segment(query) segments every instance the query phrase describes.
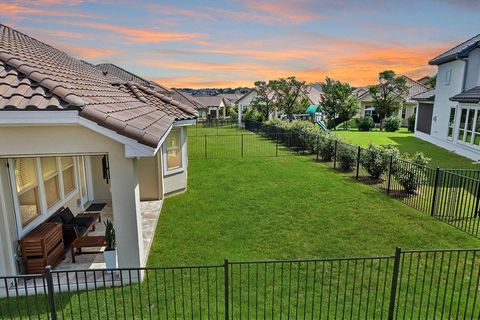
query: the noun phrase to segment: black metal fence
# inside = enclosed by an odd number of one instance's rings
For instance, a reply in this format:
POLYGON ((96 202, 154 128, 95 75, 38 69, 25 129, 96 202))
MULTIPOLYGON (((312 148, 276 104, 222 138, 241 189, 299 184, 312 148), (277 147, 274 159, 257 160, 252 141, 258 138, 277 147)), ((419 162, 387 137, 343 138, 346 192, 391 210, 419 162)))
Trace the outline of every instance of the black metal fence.
POLYGON ((8 290, 0 288, 4 298, 0 300, 0 319, 248 319, 320 319, 324 318, 405 319, 419 318, 432 319, 478 319, 480 315, 480 249, 416 250, 403 251, 397 247, 396 254, 389 256, 325 259, 230 262, 226 259, 223 264, 202 266, 103 270, 48 271, 43 275, 0 277, 0 281, 8 290))
POLYGON ((239 126, 236 119, 208 119, 201 121, 197 121, 197 123, 188 127, 187 131, 189 136, 219 135, 228 135, 245 134, 245 130, 239 126))

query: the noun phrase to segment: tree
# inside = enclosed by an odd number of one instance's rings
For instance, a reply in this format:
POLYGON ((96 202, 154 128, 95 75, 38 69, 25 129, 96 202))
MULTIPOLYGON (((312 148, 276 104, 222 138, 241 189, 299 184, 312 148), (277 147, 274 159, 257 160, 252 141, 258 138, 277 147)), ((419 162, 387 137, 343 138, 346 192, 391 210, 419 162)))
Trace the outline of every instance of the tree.
POLYGON ((252 108, 260 113, 264 121, 268 120, 270 114, 274 111, 274 107, 272 99, 272 94, 271 89, 272 85, 272 81, 267 82, 263 81, 257 81, 255 83, 256 97, 252 100, 251 104, 252 108))
POLYGON ((434 75, 429 77, 429 78, 426 84, 427 86, 434 89, 436 85, 437 75, 437 74, 434 75))
POLYGON ((306 82, 297 80, 294 76, 286 78, 281 78, 277 80, 271 81, 271 87, 273 94, 273 100, 278 111, 282 111, 286 115, 289 120, 293 120, 293 115, 300 110, 298 108, 304 108, 301 110, 302 114, 305 110, 306 100, 302 100, 302 94, 306 89, 306 82))
POLYGON ((373 106, 379 117, 380 121, 380 129, 383 130, 383 123, 384 119, 391 116, 402 107, 404 98, 408 90, 406 83, 406 79, 403 76, 397 77, 394 71, 390 70, 387 70, 379 73, 379 84, 369 86, 369 92, 372 97, 373 106))
POLYGON ((347 122, 358 112, 359 104, 357 97, 353 94, 353 90, 349 84, 340 82, 327 77, 324 83, 321 84, 323 89, 323 94, 321 97, 321 101, 322 111, 329 120, 330 126, 334 128, 341 123, 345 123, 345 128, 347 128, 347 122))

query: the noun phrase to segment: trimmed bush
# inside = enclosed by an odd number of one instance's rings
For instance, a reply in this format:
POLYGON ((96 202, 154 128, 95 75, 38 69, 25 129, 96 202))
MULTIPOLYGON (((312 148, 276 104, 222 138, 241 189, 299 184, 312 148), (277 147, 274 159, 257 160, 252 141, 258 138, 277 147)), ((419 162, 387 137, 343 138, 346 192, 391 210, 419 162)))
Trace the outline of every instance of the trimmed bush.
POLYGON ((375 125, 374 121, 372 117, 366 117, 364 118, 360 118, 358 121, 358 127, 359 131, 370 131, 375 125))
POLYGON ((341 142, 338 146, 337 155, 337 159, 339 164, 339 168, 342 170, 347 171, 351 171, 354 169, 356 162, 357 156, 356 149, 351 147, 352 146, 348 146, 342 145, 341 142))
POLYGON ((408 131, 410 132, 414 132, 415 130, 415 122, 416 118, 415 115, 410 115, 412 116, 408 117, 408 131))
POLYGON ((320 141, 319 151, 318 151, 321 158, 325 161, 332 161, 333 158, 335 154, 335 139, 334 139, 330 137, 325 137, 320 141))
POLYGON ((252 120, 262 122, 263 120, 263 118, 261 114, 252 108, 249 108, 244 114, 244 120, 252 120))
POLYGON ((390 146, 386 147, 381 147, 370 144, 367 149, 362 150, 360 159, 360 163, 362 166, 373 179, 380 179, 381 175, 387 172, 390 160, 390 157, 398 158, 399 154, 400 154, 398 149, 390 146))
POLYGON ((384 125, 385 131, 390 132, 395 132, 399 130, 402 122, 400 118, 396 116, 393 116, 386 119, 385 118, 384 125))
POLYGON ((426 167, 430 159, 425 157, 422 152, 418 152, 411 156, 406 153, 403 154, 400 160, 395 161, 393 173, 394 177, 408 194, 415 194, 419 186, 427 182, 426 167))

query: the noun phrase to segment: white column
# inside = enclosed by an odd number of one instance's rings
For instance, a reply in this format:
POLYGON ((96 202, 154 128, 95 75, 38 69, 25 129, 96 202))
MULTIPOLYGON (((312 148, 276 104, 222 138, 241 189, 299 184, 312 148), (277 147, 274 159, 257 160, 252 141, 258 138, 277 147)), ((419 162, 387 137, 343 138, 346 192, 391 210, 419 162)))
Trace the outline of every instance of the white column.
POLYGON ((238 113, 238 126, 241 127, 242 121, 242 115, 243 109, 242 105, 238 105, 237 107, 238 113))
POLYGON ((143 246, 143 238, 142 221, 140 205, 140 197, 138 177, 138 159, 128 159, 120 155, 109 155, 111 184, 111 189, 113 216, 113 220, 116 230, 117 251, 119 267, 141 267, 145 266, 145 262, 143 246))

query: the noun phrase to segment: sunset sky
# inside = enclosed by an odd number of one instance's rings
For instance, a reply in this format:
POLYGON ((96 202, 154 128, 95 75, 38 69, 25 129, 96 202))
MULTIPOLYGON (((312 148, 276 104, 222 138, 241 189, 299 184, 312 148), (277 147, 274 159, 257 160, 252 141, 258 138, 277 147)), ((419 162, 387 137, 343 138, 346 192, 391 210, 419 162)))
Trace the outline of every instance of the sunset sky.
POLYGON ((255 80, 264 80, 293 75, 308 82, 322 81, 327 76, 356 85, 366 85, 375 81, 379 72, 388 69, 416 78, 434 73, 436 69, 427 65, 429 59, 480 32, 479 1, 462 0, 410 1, 285 0, 263 1, 131 1, 34 0, 28 1, 1 1, 0 6, 0 22, 68 52, 74 56, 93 63, 112 62, 144 77, 171 87, 221 87, 252 86, 255 80))

